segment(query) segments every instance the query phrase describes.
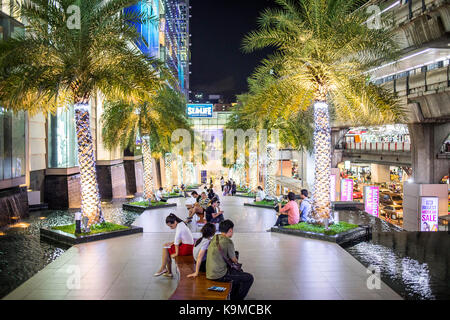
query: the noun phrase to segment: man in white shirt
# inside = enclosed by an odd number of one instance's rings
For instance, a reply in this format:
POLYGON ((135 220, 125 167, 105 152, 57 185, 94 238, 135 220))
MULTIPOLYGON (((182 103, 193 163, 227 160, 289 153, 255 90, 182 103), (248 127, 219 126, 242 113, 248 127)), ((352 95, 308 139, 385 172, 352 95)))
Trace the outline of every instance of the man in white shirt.
POLYGON ((159 201, 166 202, 167 202, 167 199, 164 199, 163 196, 163 189, 164 188, 160 187, 155 194, 155 200, 159 202, 159 201))

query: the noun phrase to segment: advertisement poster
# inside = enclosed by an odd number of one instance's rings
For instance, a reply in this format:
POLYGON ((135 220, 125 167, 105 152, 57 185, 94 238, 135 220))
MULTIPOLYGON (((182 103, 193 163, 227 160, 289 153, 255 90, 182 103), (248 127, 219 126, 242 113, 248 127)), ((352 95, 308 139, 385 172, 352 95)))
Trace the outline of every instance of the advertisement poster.
POLYGON ((213 115, 213 105, 211 104, 188 104, 187 107, 187 114, 189 118, 211 118, 213 115))
POLYGON ((364 197, 365 211, 370 214, 374 216, 379 217, 379 187, 375 186, 365 186, 364 189, 364 197))
POLYGON ((336 200, 336 175, 332 174, 331 176, 330 174, 330 201, 335 202, 336 200))
POLYGON ((351 179, 342 179, 341 182, 341 201, 353 201, 353 185, 354 181, 351 179))
POLYGON ((421 231, 438 231, 438 197, 421 197, 420 215, 421 223, 421 231))

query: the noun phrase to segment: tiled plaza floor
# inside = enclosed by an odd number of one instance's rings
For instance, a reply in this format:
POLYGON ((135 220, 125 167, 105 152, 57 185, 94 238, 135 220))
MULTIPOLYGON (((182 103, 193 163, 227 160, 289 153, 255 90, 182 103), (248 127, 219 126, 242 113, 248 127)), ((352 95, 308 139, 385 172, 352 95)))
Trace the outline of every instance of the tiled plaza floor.
MULTIPOLYGON (((381 282, 381 288, 370 290, 367 286, 369 275, 364 267, 348 253, 338 245, 322 241, 266 232, 275 222, 275 211, 261 208, 244 207, 243 203, 251 200, 235 197, 221 197, 222 208, 225 212, 225 217, 231 219, 235 224, 235 232, 233 239, 245 271, 254 274, 255 281, 246 299, 250 300, 259 299, 292 300, 307 299, 400 299, 402 298, 385 284, 381 282)), ((169 202, 177 202, 179 206, 166 209, 146 211, 135 221, 134 225, 144 227, 144 233, 74 246, 37 274, 4 298, 11 299, 168 299, 176 288, 177 280, 164 277, 152 277, 160 266, 162 244, 173 240, 174 232, 165 225, 165 218, 171 211, 183 219, 187 215, 184 205, 185 199, 170 199, 169 202)))

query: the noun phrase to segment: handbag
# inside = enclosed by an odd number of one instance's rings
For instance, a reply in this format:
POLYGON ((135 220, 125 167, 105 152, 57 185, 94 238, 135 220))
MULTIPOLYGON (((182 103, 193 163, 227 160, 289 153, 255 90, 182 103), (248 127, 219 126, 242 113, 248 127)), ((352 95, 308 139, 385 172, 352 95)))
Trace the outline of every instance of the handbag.
POLYGON ((242 272, 243 272, 241 263, 235 263, 225 256, 220 246, 219 241, 219 236, 216 236, 216 241, 218 249, 221 255, 225 261, 227 265, 229 271, 242 272))

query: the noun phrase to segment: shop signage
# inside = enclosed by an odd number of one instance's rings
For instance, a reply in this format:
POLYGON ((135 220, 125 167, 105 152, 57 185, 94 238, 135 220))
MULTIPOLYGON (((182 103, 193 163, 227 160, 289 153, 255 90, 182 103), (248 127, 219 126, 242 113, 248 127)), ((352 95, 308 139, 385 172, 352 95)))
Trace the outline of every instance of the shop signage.
POLYGON ((353 201, 353 185, 354 181, 351 179, 342 179, 341 182, 341 195, 340 200, 343 201, 353 201))
POLYGON ((335 200, 336 202, 336 175, 332 174, 331 176, 330 174, 330 201, 334 202, 335 200))
POLYGON ((187 114, 189 118, 212 118, 213 114, 213 105, 211 104, 188 104, 187 107, 187 114))
POLYGON ((370 214, 374 216, 379 217, 379 187, 375 186, 365 186, 364 189, 364 197, 365 211, 370 214))
POLYGON ((438 231, 438 197, 421 197, 420 217, 421 221, 421 231, 438 231))

